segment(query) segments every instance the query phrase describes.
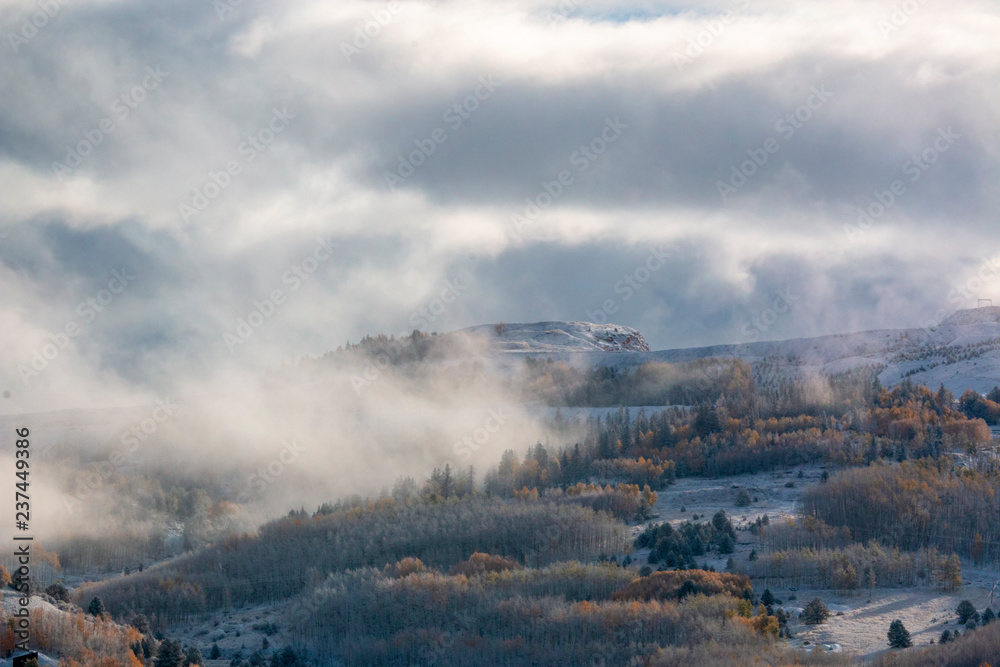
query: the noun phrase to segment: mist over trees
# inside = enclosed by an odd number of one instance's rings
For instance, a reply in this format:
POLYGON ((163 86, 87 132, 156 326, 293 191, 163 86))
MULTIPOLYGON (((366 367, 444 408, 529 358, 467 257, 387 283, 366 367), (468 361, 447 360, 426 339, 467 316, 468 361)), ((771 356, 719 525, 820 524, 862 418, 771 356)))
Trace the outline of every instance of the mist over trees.
MULTIPOLYGON (((567 437, 506 450, 479 481, 473 468, 436 467, 425 479, 403 477, 377 497, 352 496, 324 503, 310 513, 301 507, 254 530, 237 529, 243 506, 220 486, 172 475, 152 484, 112 477, 109 486, 148 511, 149 530, 132 523, 119 540, 81 536, 62 539, 53 557, 51 588, 65 558, 68 570, 119 570, 122 576, 80 586, 66 596, 91 611, 97 620, 143 618, 148 629, 163 629, 252 605, 278 605, 286 611, 296 650, 321 663, 336 658, 351 664, 557 664, 601 658, 605 664, 743 665, 756 658, 802 664, 844 664, 837 656, 790 654, 777 639, 788 617, 752 604, 753 586, 803 586, 846 593, 901 586, 952 589, 961 585, 962 557, 975 564, 998 562, 998 474, 988 455, 993 398, 934 391, 905 382, 889 391, 880 386, 873 366, 834 376, 788 377, 779 373, 780 359, 751 365, 732 359, 580 369, 546 359, 528 359, 507 378, 491 377, 472 359, 451 368, 454 387, 475 388, 506 383, 500 390, 548 406, 622 406, 611 412, 550 431, 567 437), (803 515, 787 521, 756 520, 750 530, 756 548, 749 562, 730 562, 725 573, 698 569, 698 560, 734 554, 738 532, 722 510, 707 521, 645 523, 655 515, 659 494, 682 477, 754 473, 804 464, 825 464, 831 473, 804 491, 803 515), (183 537, 169 543, 151 527, 158 521, 183 526, 183 537), (622 557, 632 549, 649 549, 647 570, 622 557), (151 568, 147 560, 170 559, 151 568)), ((352 368, 385 354, 389 369, 417 386, 432 373, 421 362, 465 354, 469 340, 416 333, 401 339, 378 337, 270 377, 272 383, 324 372, 325 367, 352 368)), ((164 661, 178 652, 163 641, 164 661)))
POLYGON ((626 527, 605 514, 569 504, 469 497, 436 503, 401 504, 387 498, 358 505, 335 506, 328 512, 311 516, 293 516, 266 524, 254 535, 233 536, 213 546, 171 562, 167 566, 77 589, 78 600, 100 595, 109 611, 116 617, 137 612, 172 622, 215 609, 283 600, 301 592, 320 573, 371 566, 413 557, 435 567, 450 567, 479 551, 504 556, 522 564, 541 565, 567 559, 590 559, 600 554, 625 551, 629 543, 626 527))

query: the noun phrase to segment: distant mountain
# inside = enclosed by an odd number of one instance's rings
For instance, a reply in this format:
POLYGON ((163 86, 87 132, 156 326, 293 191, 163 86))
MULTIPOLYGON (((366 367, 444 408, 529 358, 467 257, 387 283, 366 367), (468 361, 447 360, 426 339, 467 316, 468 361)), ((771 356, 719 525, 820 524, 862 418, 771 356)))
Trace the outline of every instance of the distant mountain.
POLYGON ((888 329, 787 340, 652 351, 639 331, 619 325, 576 322, 545 322, 534 324, 506 324, 503 334, 497 334, 492 325, 472 327, 461 331, 487 337, 492 350, 500 354, 516 353, 549 357, 583 365, 630 367, 649 361, 680 362, 710 357, 736 357, 759 367, 766 366, 769 374, 800 375, 818 373, 829 375, 840 373, 862 366, 882 367, 879 377, 884 386, 893 386, 907 377, 916 383, 935 388, 942 384, 957 395, 969 388, 984 394, 1000 383, 1000 306, 957 311, 934 329, 888 329), (608 351, 632 353, 607 355, 608 351))

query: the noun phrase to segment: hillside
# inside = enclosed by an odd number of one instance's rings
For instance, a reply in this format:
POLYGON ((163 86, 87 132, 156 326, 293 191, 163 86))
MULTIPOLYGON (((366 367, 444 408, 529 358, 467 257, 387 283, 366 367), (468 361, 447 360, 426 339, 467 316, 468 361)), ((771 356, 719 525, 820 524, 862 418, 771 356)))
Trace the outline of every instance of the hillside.
MULTIPOLYGON (((919 384, 936 387, 942 384, 958 396, 968 388, 984 394, 1000 382, 1000 307, 959 310, 934 329, 888 329, 785 340, 650 351, 638 331, 621 326, 550 322, 528 325, 506 324, 511 339, 493 347, 495 351, 538 355, 566 361, 578 366, 597 365, 628 368, 650 361, 681 362, 713 357, 735 357, 779 375, 837 374, 862 366, 885 366, 878 377, 884 386, 894 386, 906 377, 919 384), (630 335, 633 341, 620 347, 634 354, 605 355, 604 350, 586 349, 586 342, 596 339, 607 330, 620 330, 618 341, 624 343, 630 335), (549 339, 548 332, 559 332, 549 339)), ((474 327, 465 331, 484 331, 487 327, 474 327)))

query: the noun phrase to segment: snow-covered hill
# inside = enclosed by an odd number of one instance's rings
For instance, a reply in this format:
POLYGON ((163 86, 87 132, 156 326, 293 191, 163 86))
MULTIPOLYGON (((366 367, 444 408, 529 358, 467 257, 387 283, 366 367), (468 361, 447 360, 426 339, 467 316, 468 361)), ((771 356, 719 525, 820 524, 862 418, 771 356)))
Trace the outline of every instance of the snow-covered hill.
POLYGON ((969 388, 984 394, 1000 383, 1000 306, 957 311, 934 329, 889 329, 778 341, 651 351, 639 332, 629 328, 611 324, 601 325, 577 322, 547 322, 535 324, 507 324, 504 334, 497 336, 492 325, 463 330, 491 337, 491 348, 498 353, 517 352, 562 359, 577 365, 635 366, 648 361, 680 362, 709 357, 735 357, 757 365, 766 363, 771 371, 790 375, 815 373, 836 374, 862 366, 885 366, 879 377, 884 386, 891 386, 908 377, 918 384, 934 387, 943 384, 958 395, 969 388), (628 351, 634 354, 606 355, 606 351, 628 351))
POLYGON ((465 333, 486 338, 492 351, 502 352, 548 354, 602 352, 648 352, 650 348, 640 333, 634 329, 614 324, 597 324, 582 322, 541 322, 530 324, 481 325, 462 329, 465 333))

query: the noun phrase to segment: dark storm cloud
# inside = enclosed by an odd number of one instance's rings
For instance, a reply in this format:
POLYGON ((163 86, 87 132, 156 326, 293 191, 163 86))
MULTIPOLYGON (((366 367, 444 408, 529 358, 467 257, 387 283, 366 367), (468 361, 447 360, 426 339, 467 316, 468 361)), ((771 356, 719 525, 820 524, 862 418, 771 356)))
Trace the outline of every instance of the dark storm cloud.
MULTIPOLYGON (((128 386, 168 386, 199 371, 208 376, 241 366, 253 372, 299 354, 316 354, 369 333, 451 329, 483 322, 602 318, 639 328, 657 348, 918 324, 938 310, 959 305, 952 293, 997 248, 998 167, 996 8, 970 0, 945 8, 924 6, 896 31, 879 28, 889 11, 868 3, 636 2, 404 3, 387 19, 385 2, 275 3, 245 1, 220 17, 212 3, 79 2, 67 5, 14 54, 6 33, 0 68, 8 93, 0 98, 0 176, 7 188, 0 215, 0 277, 3 281, 4 383, 19 383, 15 368, 123 263, 135 262, 137 281, 74 345, 63 361, 69 374, 113 372, 128 386), (290 298, 235 352, 223 337, 277 288, 290 298), (320 238, 338 247, 295 292, 284 277, 313 252, 320 238), (107 119, 115 125, 62 180, 52 169, 107 119), (752 323, 790 286, 801 301, 764 330, 752 323), (467 279, 457 299, 433 313, 442 292, 467 279), (662 266, 648 270, 649 252, 672 252, 662 266), (279 133, 267 129, 276 112, 290 117, 279 133), (522 229, 512 222, 515 214, 532 218, 522 229), (562 171, 572 177, 552 194, 562 171), (242 150, 262 136, 264 148, 242 150), (413 172, 400 174, 399 155, 413 172), (871 218, 859 227, 859 207, 871 218)), ((18 27, 35 5, 25 2, 0 9, 6 26, 18 27)), ((986 296, 997 287, 987 280, 972 291, 986 296)))

